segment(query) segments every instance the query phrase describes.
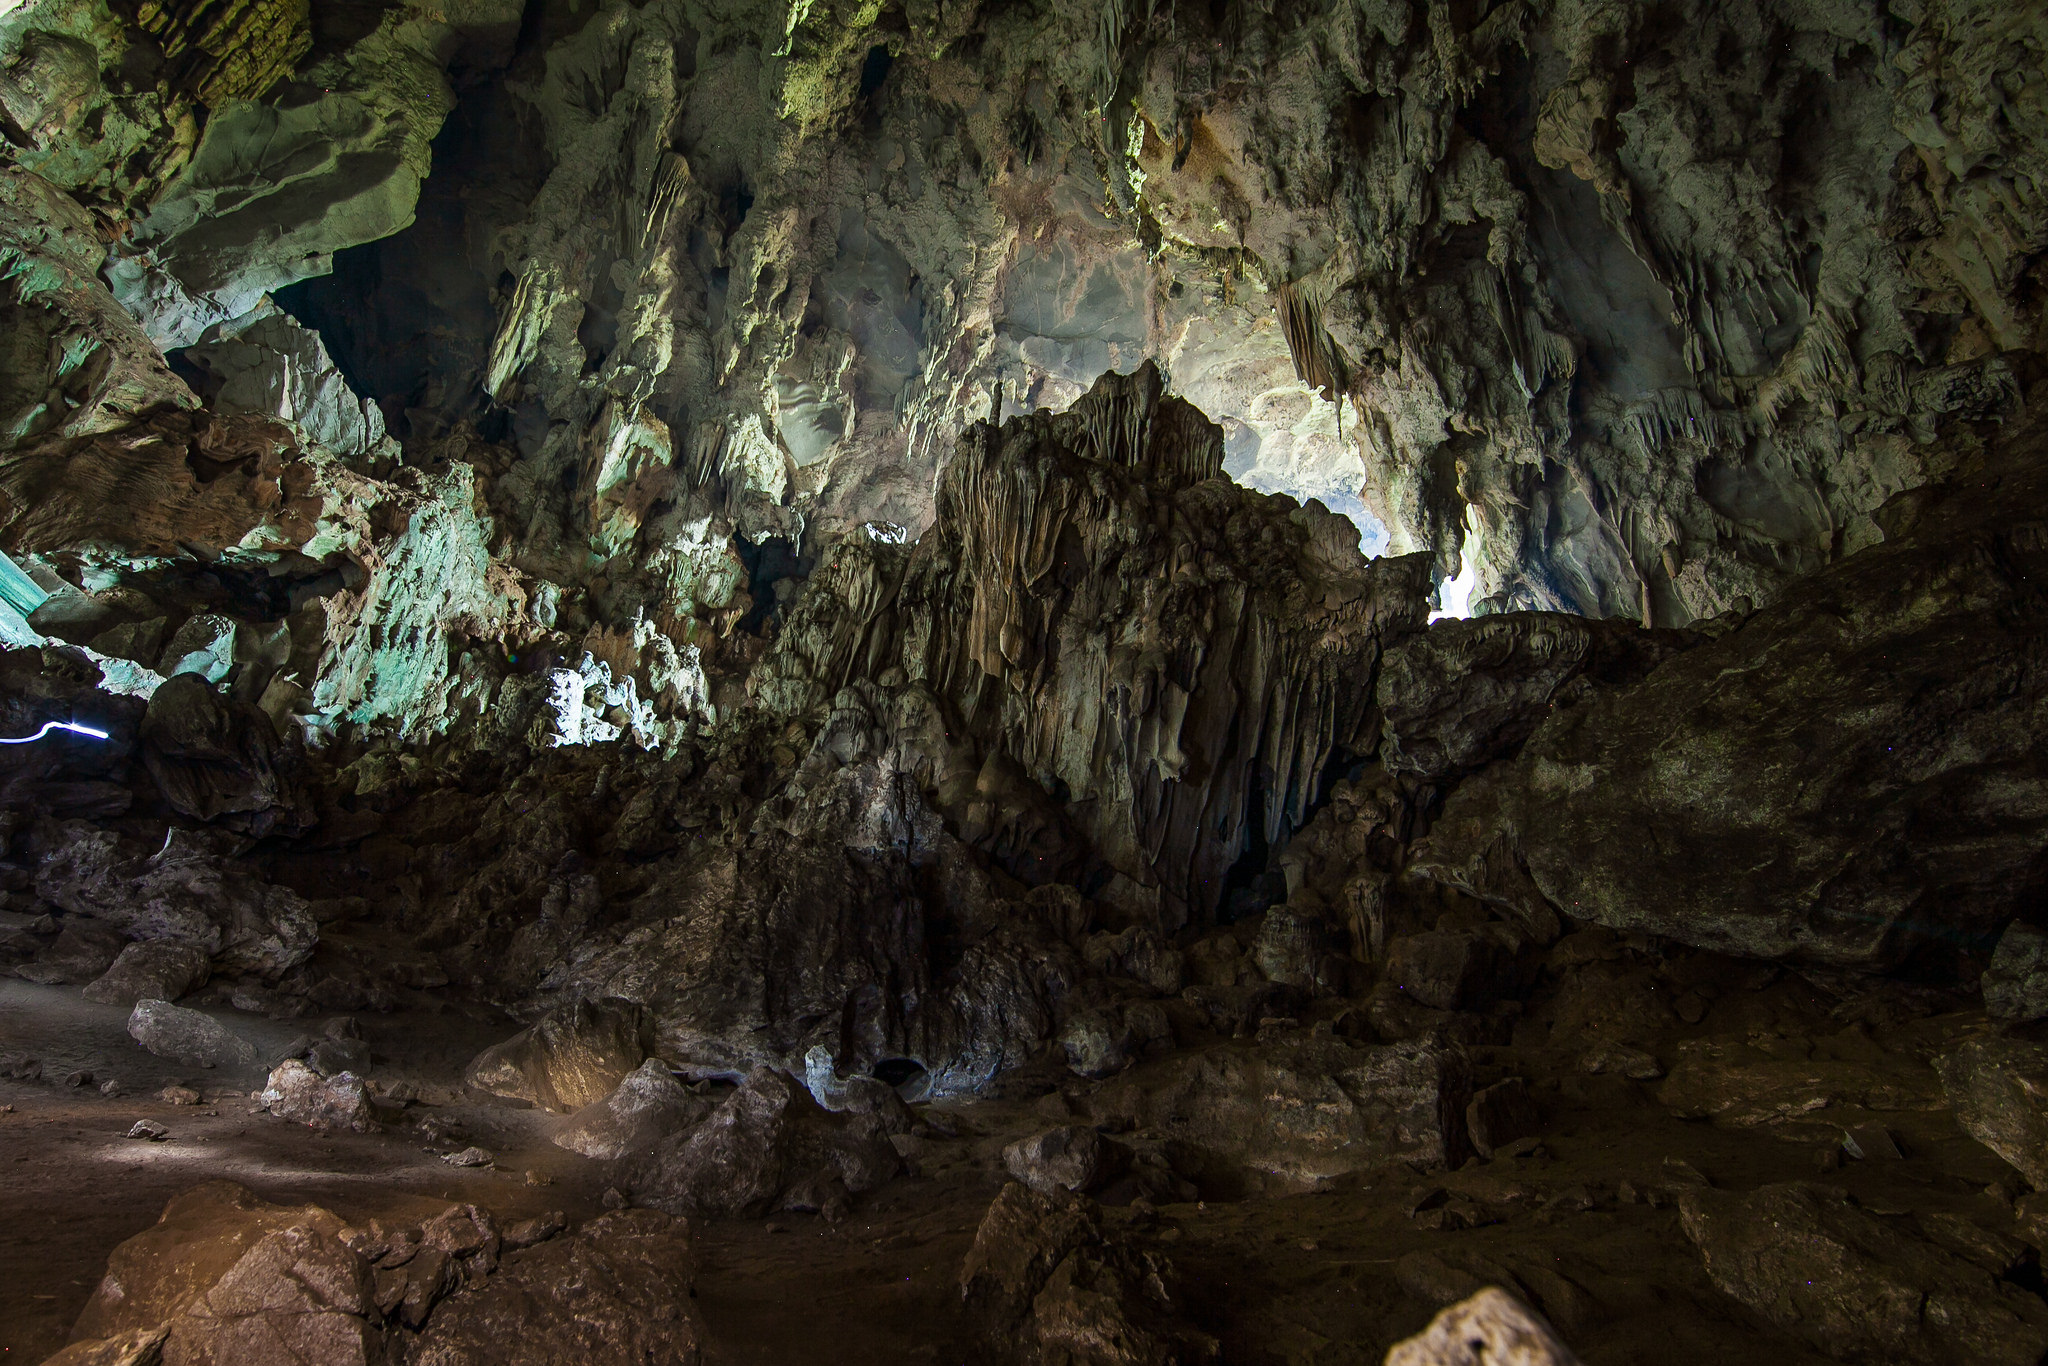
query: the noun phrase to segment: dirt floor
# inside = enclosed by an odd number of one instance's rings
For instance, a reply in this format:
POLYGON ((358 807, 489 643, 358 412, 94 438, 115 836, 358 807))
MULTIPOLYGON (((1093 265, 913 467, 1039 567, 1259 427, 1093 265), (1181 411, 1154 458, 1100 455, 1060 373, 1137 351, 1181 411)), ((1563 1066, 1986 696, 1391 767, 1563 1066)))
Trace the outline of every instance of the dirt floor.
MULTIPOLYGON (((1841 1103, 1851 1077, 1883 1064, 1911 1088, 1929 1083, 1922 1054, 1983 1018, 1947 1014, 1844 1026, 1801 986, 1778 984, 1683 1032, 1751 1059, 1718 1084, 1776 1114, 1774 1119, 1680 1120, 1654 1084, 1579 1071, 1571 1042, 1524 1029, 1521 1046, 1473 1048, 1476 1081, 1528 1076, 1545 1112, 1541 1140, 1450 1174, 1401 1168, 1349 1174, 1321 1192, 1109 1209, 1111 1225, 1171 1255, 1192 1288, 1185 1314, 1220 1339, 1225 1363, 1373 1363, 1468 1281, 1505 1268, 1533 1291, 1588 1363, 1824 1361, 1715 1289, 1681 1228, 1672 1193, 1697 1182, 1740 1191, 1779 1180, 1821 1180, 1849 1189, 1867 1210, 1959 1215, 1979 1225, 2011 1227, 2012 1173, 1937 1108, 1869 1113, 1841 1103), (1844 1156, 1843 1133, 1869 1121, 1886 1126, 1902 1156, 1861 1162, 1844 1156), (1771 1094, 1801 1079, 1832 1100, 1803 1112, 1771 1094), (1790 1039, 1768 1026, 1803 1019, 1813 1037, 1790 1039)), ((514 1028, 509 1020, 454 1008, 362 1017, 381 1081, 409 1082, 423 1094, 378 1135, 321 1134, 271 1118, 251 1101, 263 1070, 204 1072, 154 1059, 126 1037, 127 1010, 84 1003, 76 989, 0 979, 0 1052, 30 1052, 45 1064, 41 1081, 0 1083, 0 1361, 38 1362, 62 1345, 114 1246, 152 1223, 170 1195, 208 1178, 233 1178, 271 1200, 320 1203, 351 1219, 428 1216, 450 1201, 474 1201, 509 1219, 558 1208, 577 1220, 599 1213, 606 1183, 603 1168, 547 1142, 548 1116, 461 1092, 461 1062, 514 1028), (453 1169, 438 1154, 469 1143, 491 1151, 492 1167, 453 1169), (202 1091, 200 1106, 167 1105, 156 1093, 176 1081, 202 1091), (125 1136, 143 1118, 170 1130, 159 1143, 125 1136)), ((1003 1181, 1002 1145, 1046 1123, 1028 1084, 1016 1099, 951 1104, 912 1154, 915 1172, 864 1198, 837 1224, 811 1214, 696 1224, 699 1312, 709 1363, 969 1363, 986 1359, 959 1304, 957 1273, 983 1212, 1003 1181)), ((276 1020, 215 1008, 271 1056, 320 1022, 276 1020)), ((1084 1110, 1092 1087, 1069 1077, 1070 1104, 1084 1110)))

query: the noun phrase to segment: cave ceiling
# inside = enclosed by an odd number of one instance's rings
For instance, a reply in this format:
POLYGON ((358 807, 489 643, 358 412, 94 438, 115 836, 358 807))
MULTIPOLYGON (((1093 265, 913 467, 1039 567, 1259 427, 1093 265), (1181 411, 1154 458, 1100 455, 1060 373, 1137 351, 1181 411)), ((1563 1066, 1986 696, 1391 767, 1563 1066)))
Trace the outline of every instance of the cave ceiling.
MULTIPOLYGON (((26 0, 0 14, 10 368, 6 441, 16 450, 106 437, 107 482, 208 503, 211 524, 179 536, 114 533, 102 508, 42 508, 18 468, 0 540, 61 575, 169 572, 181 542, 282 565, 300 582, 351 559, 359 612, 413 617, 425 633, 510 643, 556 631, 676 710, 692 670, 749 663, 734 636, 846 536, 916 537, 931 523, 938 473, 970 422, 1069 404, 1102 374, 1156 361, 1172 389, 1224 426, 1229 477, 1350 516, 1368 553, 1429 552, 1437 581, 1464 575, 1473 611, 1548 609, 1673 627, 1765 605, 1796 577, 1879 539, 1878 505, 1953 468, 1942 433, 2012 412, 2043 325, 2044 22, 2038 7, 1983 3, 1214 3, 555 3, 130 5, 101 0, 26 0), (281 488, 158 490, 124 431, 188 445, 228 414, 280 418, 358 489, 320 512, 281 488), (405 576, 436 580, 439 602, 395 599, 405 576)), ((334 659, 305 684, 304 715, 441 725, 416 676, 460 665, 334 659)))

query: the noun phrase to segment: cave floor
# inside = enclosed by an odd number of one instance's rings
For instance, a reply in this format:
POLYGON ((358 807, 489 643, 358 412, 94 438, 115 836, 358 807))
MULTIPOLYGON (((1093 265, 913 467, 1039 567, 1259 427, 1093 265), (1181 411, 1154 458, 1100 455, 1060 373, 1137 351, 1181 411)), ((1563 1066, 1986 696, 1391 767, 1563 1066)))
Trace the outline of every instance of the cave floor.
MULTIPOLYGON (((1346 1174, 1323 1191, 1108 1209, 1109 1223, 1171 1255, 1191 1289, 1185 1309, 1235 1363, 1378 1363, 1389 1344, 1419 1329, 1473 1267, 1506 1266, 1535 1292, 1587 1363, 1826 1361, 1714 1289, 1682 1228, 1672 1195, 1690 1183, 1737 1191, 1785 1180, 1819 1180, 1848 1189, 1865 1209, 2011 1225, 2011 1173, 1939 1109, 1863 1111, 1834 1102, 1763 1100, 1776 1116, 1745 1123, 1679 1119, 1649 1084, 1577 1070, 1578 1050, 1550 1044, 1472 1049, 1477 1082, 1527 1076, 1545 1112, 1540 1141, 1447 1174, 1398 1167, 1346 1174), (1882 1124, 1904 1154, 1888 1161, 1844 1159, 1840 1134, 1865 1122, 1882 1124)), ((45 1063, 41 1081, 0 1083, 0 1360, 38 1361, 61 1346, 117 1243, 152 1224, 167 1198, 205 1179, 231 1178, 273 1201, 321 1203, 350 1219, 428 1217, 450 1201, 474 1201, 506 1220, 558 1209, 577 1221, 602 1211, 604 1168, 548 1143, 545 1113, 478 1101, 460 1088, 461 1061, 508 1028, 501 1016, 457 1006, 361 1017, 380 1078, 410 1081, 422 1096, 376 1135, 322 1134, 271 1118, 250 1099, 261 1069, 202 1071, 150 1057, 125 1036, 126 1010, 82 1002, 76 989, 0 979, 0 1051, 29 1051, 45 1063), (471 1143, 490 1150, 493 1166, 458 1170, 437 1154, 471 1143), (202 1091, 201 1105, 172 1106, 156 1094, 173 1081, 202 1091), (125 1136, 145 1118, 170 1130, 157 1142, 125 1136), (73 1071, 90 1071, 94 1084, 66 1085, 73 1071)), ((913 1154, 914 1172, 863 1198, 836 1224, 806 1213, 749 1221, 693 1221, 707 1363, 968 1362, 984 1359, 957 1296, 957 1271, 1003 1175, 1002 1146, 1047 1122, 1027 1083, 1017 1098, 956 1103, 913 1154)), ((1841 1096, 1847 1076, 1888 1057, 1905 1075, 1938 1042, 1982 1026, 1975 1012, 1848 1028, 1797 1043, 1809 1091, 1841 1096)), ((217 1009, 263 1049, 277 1050, 308 1026, 217 1009)), ((1738 1002, 1723 1002, 1725 1018, 1686 1031, 1707 1043, 1756 1044, 1738 1002)), ((1753 1075, 1723 1081, 1729 1095, 1756 1093, 1753 1075)), ((1085 1108, 1090 1085, 1066 1078, 1070 1103, 1085 1108)))

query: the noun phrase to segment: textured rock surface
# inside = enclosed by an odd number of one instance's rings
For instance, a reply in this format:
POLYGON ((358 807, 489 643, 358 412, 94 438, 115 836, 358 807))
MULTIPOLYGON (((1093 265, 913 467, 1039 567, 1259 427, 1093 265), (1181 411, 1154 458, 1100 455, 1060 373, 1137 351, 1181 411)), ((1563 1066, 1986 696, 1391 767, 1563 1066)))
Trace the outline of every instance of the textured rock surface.
POLYGON ((1503 1290, 1490 1287, 1440 1312, 1423 1333, 1395 1345, 1387 1354, 1385 1366, 1574 1366, 1578 1359, 1540 1318, 1503 1290))
POLYGON ((346 1070, 326 1077, 305 1063, 289 1059, 273 1070, 258 1098, 273 1116, 318 1130, 370 1132, 378 1126, 363 1080, 346 1070))
POLYGON ((650 1210, 627 1210, 597 1218, 572 1236, 509 1254, 482 1287, 457 1293, 438 1307, 410 1357, 421 1366, 482 1366, 493 1363, 539 1366, 572 1358, 596 1366, 628 1366, 653 1360, 687 1366, 699 1360, 700 1333, 691 1309, 691 1254, 688 1223, 650 1210))
POLYGON ((2048 1347, 2048 1316, 2038 1298, 2015 1290, 1998 1278, 2004 1267, 1962 1256, 1860 1208, 1841 1190, 1798 1184, 1766 1187, 1746 1196, 1694 1190, 1681 1199, 1684 1231, 1700 1248, 1708 1273, 1723 1291, 1845 1360, 2032 1362, 2048 1347))
POLYGON ((470 1084, 494 1094, 522 1100, 558 1113, 570 1113, 605 1099, 644 1059, 640 1011, 629 1002, 613 1000, 580 1000, 552 1013, 524 1032, 476 1057, 466 1072, 470 1084))
POLYGON ((691 1128, 711 1110, 711 1102, 693 1094, 677 1080, 666 1064, 651 1058, 623 1078, 610 1096, 579 1109, 552 1137, 553 1143, 592 1159, 610 1161, 646 1151, 669 1134, 691 1128))
POLYGON ((1668 660, 1638 685, 1600 692, 1552 713, 1496 782, 1460 788, 1422 854, 1429 877, 1499 895, 1519 872, 1486 866, 1502 833, 1540 895, 1566 915, 1753 956, 1883 968, 1987 945, 2030 896, 2048 807, 2040 596, 2032 586, 2048 568, 2037 520, 2048 507, 2048 486, 2019 443, 1964 491, 1892 505, 1893 539, 1819 573, 1800 596, 1761 611, 1739 629, 1668 660))
POLYGON ((629 1176, 631 1193, 637 1202, 678 1214, 755 1215, 786 1207, 819 1209, 880 1186, 898 1173, 902 1163, 887 1139, 889 1126, 876 1117, 834 1114, 817 1105, 806 1089, 787 1075, 761 1067, 695 1128, 670 1135, 635 1161, 629 1176))
POLYGON ((1935 1063, 1959 1125, 2038 1186, 2048 1180, 2048 1048, 2016 1040, 1989 1038, 1970 1042, 1935 1063))
POLYGON ((193 946, 163 942, 128 944, 103 975, 85 987, 84 998, 102 1004, 132 1006, 145 999, 171 1002, 205 982, 208 972, 208 956, 193 946))
POLYGON ((255 1047, 206 1014, 161 1000, 138 1000, 129 1019, 128 1031, 138 1044, 157 1056, 204 1067, 231 1067, 252 1065, 258 1056, 255 1047))

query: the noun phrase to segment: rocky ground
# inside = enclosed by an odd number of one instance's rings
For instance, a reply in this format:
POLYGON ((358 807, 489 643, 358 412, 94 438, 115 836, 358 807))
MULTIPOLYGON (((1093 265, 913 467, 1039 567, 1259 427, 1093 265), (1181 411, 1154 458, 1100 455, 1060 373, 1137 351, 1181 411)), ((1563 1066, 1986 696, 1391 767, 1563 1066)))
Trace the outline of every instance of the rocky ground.
MULTIPOLYGON (((1187 1095, 1180 1070, 1197 1061, 1269 1066, 1342 1035, 1350 1006, 1263 1025, 1252 1036, 1202 1038, 1099 1083, 1044 1066, 1007 1080, 1005 1098, 917 1104, 892 1142, 902 1170, 835 1208, 687 1220, 695 1294, 680 1304, 706 1362, 803 1360, 825 1343, 848 1362, 980 1360, 991 1311, 961 1299, 962 1268, 989 1205, 1016 1175, 1093 1194, 1105 1244, 1170 1265, 1171 1309, 1124 1306, 1125 1317, 1211 1339, 1230 1362, 1374 1362, 1443 1306, 1488 1285, 1505 1286, 1546 1316, 1585 1361, 2036 1360, 2048 1346, 2048 1311, 2035 1294, 2043 1211, 2010 1166, 1963 1130, 1933 1062, 1995 1032, 1981 1008, 1958 993, 1800 975, 1588 929, 1552 948, 1509 1043, 1470 1046, 1473 1137, 1491 1150, 1449 1166, 1377 1161, 1318 1180, 1299 1171, 1299 1131, 1280 1132, 1273 1113, 1311 1099, 1314 1082, 1297 1073, 1190 1142, 1184 1115, 1134 1122, 1146 1095, 1187 1095), (1089 1133, 1087 1156, 1030 1160, 1013 1145, 1069 1129, 1089 1133)), ((493 1036, 493 1019, 417 1008, 360 1016, 378 1101, 375 1133, 319 1130, 264 1112, 264 1065, 197 1068, 154 1057, 125 1036, 126 1011, 79 1001, 76 989, 16 983, 4 990, 4 1045, 43 1063, 41 1078, 3 1082, 11 1207, 4 1276, 8 1352, 35 1361, 65 1342, 115 1246, 150 1227, 163 1203, 204 1181, 233 1180, 270 1202, 322 1205, 353 1226, 418 1224, 454 1203, 484 1207, 500 1229, 556 1211, 572 1230, 602 1218, 631 1164, 588 1159, 548 1141, 571 1123, 464 1087, 461 1048, 493 1036), (479 1166, 450 1167, 445 1155, 487 1150, 479 1166)), ((208 1013, 268 1056, 297 1050, 334 1020, 276 1020, 218 1007, 208 1013)), ((1199 1339, 1174 1359, 1210 1359, 1199 1339)))

